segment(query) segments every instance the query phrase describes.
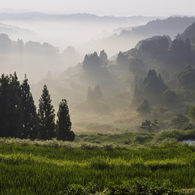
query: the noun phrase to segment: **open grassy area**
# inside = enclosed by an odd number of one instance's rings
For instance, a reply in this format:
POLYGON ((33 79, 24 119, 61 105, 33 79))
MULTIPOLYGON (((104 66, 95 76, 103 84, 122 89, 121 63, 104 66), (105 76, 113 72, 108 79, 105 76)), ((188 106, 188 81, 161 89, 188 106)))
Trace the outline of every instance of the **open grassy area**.
MULTIPOLYGON (((103 190, 109 182, 120 185, 125 181, 131 181, 138 176, 140 179, 147 178, 154 182, 156 181, 161 182, 168 179, 174 185, 177 190, 186 189, 190 189, 195 187, 195 179, 194 175, 195 169, 195 147, 193 146, 175 144, 163 145, 147 147, 148 146, 136 147, 131 147, 121 145, 81 143, 58 142, 54 140, 48 141, 35 141, 15 139, 6 139, 0 138, 0 184, 1 194, 59 194, 59 192, 65 190, 69 184, 79 184, 85 186, 92 181, 98 185, 98 190, 103 190)), ((130 134, 134 140, 135 135, 130 134)), ((151 136, 157 136, 161 137, 161 134, 151 136)), ((122 140, 124 135, 120 135, 122 140)), ((141 136, 147 136, 145 134, 141 136)))

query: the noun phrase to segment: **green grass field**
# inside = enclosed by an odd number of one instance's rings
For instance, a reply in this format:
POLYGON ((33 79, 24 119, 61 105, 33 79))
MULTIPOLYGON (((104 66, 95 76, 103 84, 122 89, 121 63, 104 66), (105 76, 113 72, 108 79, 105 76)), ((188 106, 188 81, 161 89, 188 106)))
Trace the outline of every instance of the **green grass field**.
MULTIPOLYGON (((53 141, 45 141, 47 142, 13 139, 0 139, 0 184, 1 194, 57 194, 67 188, 68 184, 79 184, 86 186, 89 182, 93 181, 99 186, 99 190, 103 190, 109 182, 120 185, 125 181, 131 181, 138 176, 141 179, 148 178, 152 181, 156 181, 161 182, 168 179, 174 185, 177 190, 195 188, 195 147, 193 146, 174 144, 145 147, 147 146, 129 148, 122 145, 95 144, 87 143, 83 144, 53 141)), ((124 135, 120 135, 122 140, 124 135)))

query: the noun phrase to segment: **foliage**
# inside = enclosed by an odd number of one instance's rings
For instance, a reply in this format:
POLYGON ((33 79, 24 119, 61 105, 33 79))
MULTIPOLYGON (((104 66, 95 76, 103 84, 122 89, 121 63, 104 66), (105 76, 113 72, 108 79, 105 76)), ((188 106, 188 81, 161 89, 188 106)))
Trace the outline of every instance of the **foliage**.
POLYGON ((60 194, 73 195, 81 194, 85 195, 94 194, 100 194, 104 195, 108 194, 112 195, 113 194, 119 195, 130 194, 135 195, 133 194, 142 195, 147 195, 152 194, 161 195, 167 193, 171 195, 181 194, 183 193, 180 193, 176 192, 173 186, 170 182, 171 181, 166 180, 162 182, 153 182, 146 178, 142 179, 136 177, 133 181, 129 182, 125 182, 124 181, 122 185, 116 185, 112 183, 107 184, 106 188, 101 192, 98 192, 98 186, 93 182, 89 183, 86 187, 79 185, 69 185, 67 189, 61 192, 60 194))
POLYGON ((192 54, 191 49, 190 41, 187 37, 187 39, 183 39, 183 41, 179 36, 178 38, 172 41, 172 44, 170 50, 171 58, 177 61, 179 61, 179 60, 187 62, 187 64, 190 64, 192 58, 192 54))
POLYGON ((139 59, 136 59, 132 58, 130 62, 130 71, 135 75, 139 75, 137 76, 144 77, 146 74, 146 68, 144 63, 143 60, 139 59))
POLYGON ((160 37, 156 36, 158 37, 154 37, 149 40, 146 40, 142 41, 142 43, 139 48, 139 52, 141 56, 145 55, 146 57, 146 55, 151 58, 154 58, 159 56, 160 55, 164 55, 167 51, 168 53, 169 43, 169 37, 165 37, 165 36, 160 37))
POLYGON ((58 126, 57 137, 58 140, 69 141, 73 141, 75 137, 75 135, 73 131, 71 131, 71 126, 72 124, 70 120, 69 110, 68 107, 67 102, 64 98, 60 103, 59 105, 59 109, 57 114, 58 118, 57 123, 58 126))
POLYGON ((169 104, 167 105, 173 104, 177 102, 177 97, 176 93, 172 90, 171 89, 167 89, 167 90, 163 92, 162 97, 163 100, 165 104, 169 104))
POLYGON ((15 71, 14 75, 10 75, 10 81, 8 91, 9 97, 8 101, 9 101, 7 106, 8 106, 7 110, 9 114, 7 120, 9 120, 9 129, 7 129, 9 136, 14 137, 21 137, 21 136, 23 132, 23 115, 22 111, 21 98, 20 99, 21 94, 20 85, 16 72, 15 71))
POLYGON ((32 95, 32 94, 30 91, 30 87, 28 83, 28 80, 25 74, 25 78, 22 84, 21 85, 21 102, 23 114, 23 128, 24 128, 22 137, 24 138, 28 138, 29 137, 33 139, 37 138, 38 135, 37 119, 36 106, 35 108, 34 101, 32 95))
POLYGON ((126 54, 125 56, 125 53, 122 53, 121 50, 118 54, 118 55, 116 59, 117 64, 118 64, 125 67, 125 66, 128 67, 129 65, 129 60, 126 54))
POLYGON ((89 55, 85 55, 85 57, 83 63, 83 70, 87 72, 92 72, 99 71, 99 70, 101 67, 101 61, 99 57, 98 56, 97 52, 92 53, 94 54, 89 55))
POLYGON ((107 55, 103 49, 100 53, 99 57, 101 60, 102 65, 104 65, 104 66, 108 64, 108 59, 107 55))
POLYGON ((149 104, 147 100, 143 100, 145 101, 138 107, 136 111, 140 113, 142 115, 146 115, 146 114, 150 113, 150 108, 149 104))
POLYGON ((182 129, 184 125, 188 123, 190 121, 188 117, 187 117, 181 113, 178 113, 176 116, 171 119, 170 124, 171 127, 177 129, 182 129))
POLYGON ((93 183, 95 182, 89 182, 87 186, 83 186, 78 184, 69 185, 67 189, 63 191, 60 192, 60 194, 73 195, 78 195, 82 194, 83 195, 96 194, 99 189, 98 188, 97 184, 93 183))
POLYGON ((12 75, 6 76, 3 74, 0 79, 0 136, 7 137, 9 136, 14 137, 31 137, 34 132, 35 132, 36 118, 36 108, 35 108, 31 93, 30 94, 30 89, 27 83, 27 82, 26 78, 21 86, 16 73, 12 75), (32 134, 30 132, 31 130, 32 134))
POLYGON ((157 118, 162 118, 164 113, 166 113, 168 109, 166 108, 168 107, 166 107, 161 104, 160 104, 156 106, 154 106, 151 108, 151 112, 153 116, 153 117, 159 119, 157 118))
POLYGON ((153 133, 156 128, 158 128, 157 124, 158 126, 158 120, 156 119, 155 118, 153 124, 151 121, 147 120, 144 122, 142 122, 142 126, 140 128, 146 129, 151 133, 153 133))
POLYGON ((195 138, 195 131, 193 130, 187 129, 189 130, 169 130, 163 131, 158 133, 154 139, 155 140, 162 141, 166 139, 176 139, 177 141, 181 141, 190 139, 194 140, 195 138))
POLYGON ((178 85, 182 87, 183 89, 194 90, 195 90, 195 69, 190 66, 189 66, 185 68, 186 69, 182 71, 178 76, 178 85))
POLYGON ((55 115, 53 107, 51 104, 51 101, 50 97, 49 92, 46 85, 44 85, 41 97, 39 100, 39 108, 38 112, 39 122, 39 130, 40 138, 43 139, 52 139, 54 136, 55 138, 54 126, 55 128, 55 115))
POLYGON ((193 35, 195 28, 195 22, 193 22, 190 26, 186 28, 184 32, 180 35, 178 36, 180 37, 176 37, 183 40, 184 40, 188 38, 188 39, 192 37, 190 36, 193 35))
POLYGON ((87 96, 87 100, 88 102, 93 104, 94 102, 98 101, 102 98, 103 94, 99 85, 96 85, 93 91, 89 85, 87 96))
POLYGON ((169 88, 165 85, 163 80, 160 75, 158 77, 156 71, 154 70, 149 70, 147 77, 144 79, 143 84, 143 90, 146 95, 152 95, 157 98, 160 98, 157 96, 162 95, 163 92, 169 88))
POLYGON ((194 119, 195 119, 195 106, 191 106, 189 111, 188 116, 194 119))

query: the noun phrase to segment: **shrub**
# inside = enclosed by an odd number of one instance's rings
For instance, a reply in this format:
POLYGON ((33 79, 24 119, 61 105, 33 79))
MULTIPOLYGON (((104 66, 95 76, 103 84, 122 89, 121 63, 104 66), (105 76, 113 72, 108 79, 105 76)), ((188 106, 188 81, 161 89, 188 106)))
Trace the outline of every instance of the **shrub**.
POLYGON ((189 118, 184 115, 180 113, 178 113, 175 117, 174 116, 170 122, 170 127, 177 129, 182 129, 184 125, 188 123, 190 121, 189 118))
POLYGON ((106 187, 102 192, 98 192, 98 186, 92 182, 87 185, 89 186, 84 187, 80 185, 69 185, 67 189, 61 192, 61 194, 72 195, 76 195, 81 194, 86 195, 93 194, 110 195, 114 194, 119 195, 129 194, 146 195, 152 194, 159 195, 167 194, 171 195, 175 195, 184 194, 181 192, 176 192, 173 186, 169 181, 170 180, 166 180, 162 182, 152 182, 148 179, 143 179, 135 178, 133 181, 129 182, 125 182, 124 181, 122 185, 116 185, 113 183, 108 183, 106 187))

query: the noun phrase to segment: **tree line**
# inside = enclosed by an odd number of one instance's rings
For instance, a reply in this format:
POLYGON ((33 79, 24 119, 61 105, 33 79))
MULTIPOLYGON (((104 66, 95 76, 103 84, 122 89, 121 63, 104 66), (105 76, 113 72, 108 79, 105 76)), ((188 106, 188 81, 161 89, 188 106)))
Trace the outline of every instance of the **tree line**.
POLYGON ((60 102, 59 107, 57 114, 57 120, 55 123, 55 111, 51 103, 50 95, 46 85, 44 85, 43 89, 42 94, 39 100, 39 104, 38 113, 37 111, 30 88, 26 74, 22 84, 19 83, 16 71, 14 74, 6 75, 2 74, 0 81, 0 137, 15 137, 19 138, 42 139, 44 140, 49 139, 56 138, 59 140, 70 141, 74 141, 75 135, 71 128, 72 123, 71 123, 67 101, 64 99, 60 102))

